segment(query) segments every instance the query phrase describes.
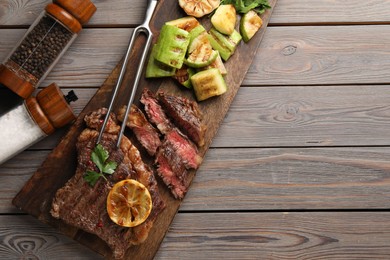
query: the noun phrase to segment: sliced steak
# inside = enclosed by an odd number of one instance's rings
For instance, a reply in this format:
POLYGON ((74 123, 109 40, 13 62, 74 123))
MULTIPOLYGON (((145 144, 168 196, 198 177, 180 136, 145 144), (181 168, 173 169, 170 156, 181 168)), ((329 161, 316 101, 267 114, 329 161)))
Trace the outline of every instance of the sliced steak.
POLYGON ((141 101, 144 104, 146 113, 150 121, 155 124, 164 136, 163 142, 159 149, 155 159, 158 174, 170 189, 175 198, 183 198, 188 189, 189 183, 189 176, 187 170, 192 169, 197 169, 203 159, 199 156, 197 146, 172 123, 161 106, 159 101, 153 93, 147 89, 144 89, 142 94, 141 101))
POLYGON ((66 223, 98 236, 109 245, 113 252, 115 258, 122 258, 128 248, 132 245, 140 244, 146 239, 151 228, 158 214, 164 209, 165 205, 160 196, 155 178, 152 171, 143 163, 138 150, 126 137, 122 138, 120 149, 116 149, 116 141, 118 137, 119 126, 118 126, 114 115, 110 115, 110 119, 105 132, 102 137, 101 144, 109 153, 109 161, 115 161, 118 165, 114 173, 106 176, 108 181, 100 178, 93 188, 85 181, 83 177, 87 170, 98 171, 95 165, 91 160, 91 154, 95 146, 99 133, 96 129, 100 129, 106 110, 102 109, 92 113, 84 118, 88 126, 80 135, 76 144, 78 165, 74 176, 61 188, 57 191, 52 203, 52 208, 51 213, 53 217, 61 219, 66 223), (128 228, 120 226, 111 221, 106 210, 106 201, 108 193, 114 184, 119 181, 127 178, 136 179, 147 187, 151 194, 153 205, 152 211, 147 220, 139 226, 132 228, 128 228))
MULTIPOLYGON (((158 148, 161 144, 160 136, 159 135, 158 130, 149 123, 144 114, 136 105, 132 105, 130 111, 126 124, 126 126, 130 128, 134 133, 137 139, 146 150, 151 156, 155 155, 158 148)), ((126 105, 118 110, 117 116, 122 123, 125 116, 126 110, 126 105)))
POLYGON ((168 118, 159 103, 155 95, 149 90, 145 88, 143 91, 142 96, 140 101, 144 105, 145 111, 150 121, 157 126, 157 127, 162 134, 165 134, 173 128, 174 128, 174 126, 170 120, 168 118))
POLYGON ((197 146, 193 143, 184 135, 177 129, 173 129, 166 134, 163 142, 168 143, 172 150, 181 161, 187 169, 197 169, 202 161, 202 157, 199 156, 197 146))
POLYGON ((206 127, 202 122, 202 114, 199 108, 197 103, 188 99, 184 97, 169 95, 159 91, 158 96, 159 100, 167 114, 172 120, 175 125, 195 143, 200 147, 204 145, 205 140, 204 139, 206 127))
POLYGON ((188 183, 188 173, 186 169, 182 163, 179 160, 172 164, 172 160, 177 160, 179 159, 172 150, 165 142, 160 148, 156 156, 157 172, 160 177, 170 190, 173 196, 177 199, 183 199, 185 194, 188 189, 188 185, 185 183, 188 183))
POLYGON ((162 144, 160 147, 155 160, 157 167, 157 172, 176 199, 183 199, 189 187, 190 181, 189 169, 194 169, 198 168, 201 162, 201 158, 197 153, 197 149, 194 144, 177 130, 174 129, 166 134, 162 144))

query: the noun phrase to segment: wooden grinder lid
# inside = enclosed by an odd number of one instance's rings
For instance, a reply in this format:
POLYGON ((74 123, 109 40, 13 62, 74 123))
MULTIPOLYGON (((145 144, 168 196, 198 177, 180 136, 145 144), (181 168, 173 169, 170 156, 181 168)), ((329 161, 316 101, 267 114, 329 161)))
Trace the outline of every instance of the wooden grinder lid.
POLYGON ((63 8, 71 14, 83 25, 87 23, 93 15, 97 9, 95 5, 89 0, 53 0, 53 3, 57 4, 63 8))
POLYGON ((62 22, 63 26, 64 25, 73 32, 77 33, 81 31, 82 27, 79 21, 68 12, 66 10, 55 4, 51 3, 47 5, 45 9, 47 13, 48 13, 57 19, 62 22))
MULTIPOLYGON (((37 94, 36 98, 40 106, 54 127, 58 128, 62 127, 76 119, 72 109, 68 103, 68 102, 59 88, 55 83, 53 83, 42 90, 37 94)), ((74 99, 70 101, 74 101, 74 99)))

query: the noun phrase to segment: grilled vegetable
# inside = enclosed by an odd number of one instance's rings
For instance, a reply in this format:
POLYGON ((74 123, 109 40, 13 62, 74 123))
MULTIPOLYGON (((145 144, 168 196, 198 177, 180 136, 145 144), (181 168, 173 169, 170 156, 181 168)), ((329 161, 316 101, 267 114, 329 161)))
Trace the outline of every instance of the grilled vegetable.
POLYGON ((146 69, 146 70, 145 74, 146 78, 165 77, 174 76, 175 72, 176 69, 169 66, 160 62, 155 59, 155 55, 157 50, 157 46, 155 45, 154 45, 151 52, 146 69))
POLYGON ((224 34, 229 35, 233 33, 235 27, 236 21, 236 10, 234 6, 230 4, 226 5, 220 5, 216 10, 214 14, 211 18, 211 22, 214 27, 220 32, 224 34))
POLYGON ((242 38, 240 34, 235 29, 233 32, 230 36, 225 35, 219 32, 214 28, 211 28, 209 32, 209 39, 211 46, 212 44, 213 49, 217 50, 221 56, 223 60, 227 61, 234 52, 236 48, 236 47, 241 40, 242 38))
POLYGON ((183 62, 187 65, 194 68, 199 68, 210 65, 217 57, 218 56, 218 52, 212 49, 212 47, 209 41, 208 35, 207 32, 204 32, 194 39, 188 49, 188 58, 183 62))
POLYGON ((189 46, 191 46, 193 40, 199 36, 202 32, 206 31, 204 27, 203 26, 199 24, 197 27, 193 28, 190 32, 190 41, 189 46))
POLYGON ((224 79, 220 72, 218 68, 213 68, 207 70, 201 71, 192 76, 191 79, 194 91, 198 101, 202 101, 207 99, 211 97, 221 95, 227 91, 227 87, 224 79))
POLYGON ((214 62, 213 62, 209 65, 200 69, 204 70, 211 69, 211 68, 215 68, 219 69, 219 70, 222 75, 226 75, 227 73, 227 71, 222 60, 218 52, 218 57, 216 58, 214 62))
POLYGON ((198 18, 210 13, 216 9, 220 4, 220 0, 178 0, 180 6, 187 14, 191 16, 198 17, 198 18))
POLYGON ((177 69, 181 68, 183 63, 189 42, 189 32, 172 25, 165 24, 162 28, 159 37, 157 41, 157 48, 155 56, 155 59, 167 65, 177 69))
POLYGON ((187 16, 187 17, 178 18, 178 19, 166 22, 166 24, 175 26, 179 28, 187 31, 190 32, 195 28, 200 25, 199 21, 195 18, 191 16, 187 16))
POLYGON ((192 68, 185 65, 183 65, 181 69, 176 70, 175 74, 173 77, 182 85, 187 88, 192 88, 192 86, 190 78, 195 74, 195 70, 192 68))
POLYGON ((244 41, 244 42, 248 42, 255 34, 261 27, 263 22, 259 15, 254 11, 252 10, 242 16, 240 23, 240 32, 244 41))

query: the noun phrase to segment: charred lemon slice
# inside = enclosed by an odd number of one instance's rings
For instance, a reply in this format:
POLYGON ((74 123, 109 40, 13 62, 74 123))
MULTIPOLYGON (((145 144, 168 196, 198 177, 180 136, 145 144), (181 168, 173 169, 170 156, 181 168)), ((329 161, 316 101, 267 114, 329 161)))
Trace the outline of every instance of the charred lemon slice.
POLYGON ((217 8, 220 4, 220 0, 178 0, 180 6, 188 15, 193 16, 198 18, 208 14, 210 13, 217 8))
POLYGON ((108 194, 107 201, 107 211, 109 216, 113 222, 121 226, 128 227, 134 227, 144 222, 148 217, 151 211, 152 207, 152 201, 151 196, 147 188, 141 183, 135 180, 131 179, 126 179, 115 184, 108 194))

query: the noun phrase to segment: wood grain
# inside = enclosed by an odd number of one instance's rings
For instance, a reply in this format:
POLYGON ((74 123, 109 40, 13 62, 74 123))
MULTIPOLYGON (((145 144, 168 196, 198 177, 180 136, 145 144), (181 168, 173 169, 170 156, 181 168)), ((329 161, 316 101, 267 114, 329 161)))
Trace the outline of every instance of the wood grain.
POLYGON ((313 148, 237 149, 213 149, 209 151, 202 166, 198 172, 191 189, 180 209, 184 211, 208 211, 269 210, 334 209, 388 209, 390 205, 390 165, 388 161, 390 148, 362 148, 313 148))
MULTIPOLYGON (((209 149, 204 161, 195 178, 188 194, 180 207, 180 212, 211 211, 270 210, 291 210, 310 209, 323 210, 352 209, 356 210, 375 209, 386 209, 390 207, 390 164, 388 160, 390 153, 390 148, 386 147, 370 148, 287 148, 247 149, 234 148, 226 149, 209 149)), ((0 167, 0 213, 14 213, 18 212, 10 201, 24 185, 47 156, 50 151, 27 151, 0 167), (18 168, 19 164, 30 165, 18 168)))
MULTIPOLYGON (((287 0, 280 0, 271 19, 271 24, 298 24, 315 23, 319 24, 340 23, 346 24, 353 23, 389 23, 389 19, 388 10, 390 10, 390 5, 389 1, 377 0, 365 0, 364 4, 360 4, 354 0, 297 0, 293 1, 287 0)), ((142 23, 146 6, 146 1, 111 0, 107 1, 102 0, 94 2, 97 8, 97 12, 86 26, 128 26, 142 23)), ((32 23, 37 15, 42 11, 44 7, 51 0, 2 0, 0 3, 0 25, 22 25, 27 26, 32 23)))
MULTIPOLYGON (((155 259, 389 259, 390 228, 389 223, 389 133, 388 92, 389 84, 389 17, 390 1, 372 0, 359 1, 353 0, 279 0, 271 19, 269 28, 242 87, 239 91, 211 146, 186 198, 182 204, 155 259)), ((75 105, 76 113, 80 113, 124 54, 131 28, 142 21, 146 2, 139 0, 96 0, 98 11, 43 85, 56 81, 64 90, 75 89, 81 98, 75 105)), ((0 167, 0 259, 100 259, 99 255, 30 216, 22 215, 11 203, 11 199, 34 173, 68 129, 65 128, 0 167)), ((0 5, 0 61, 5 57, 50 0, 1 0, 0 5)))
MULTIPOLYGON (((62 187, 74 174, 76 167, 76 159, 75 143, 80 133, 85 127, 83 121, 85 114, 108 104, 114 84, 119 74, 119 69, 116 67, 79 116, 66 135, 30 179, 13 200, 13 204, 20 209, 36 217, 42 221, 56 227, 70 237, 89 247, 93 250, 109 258, 113 257, 111 251, 105 243, 97 237, 70 226, 59 220, 54 219, 50 214, 51 202, 58 188, 62 187), (53 176, 53 172, 61 172, 60 176, 53 176)), ((199 149, 199 154, 203 157, 206 152, 242 82, 261 41, 273 9, 262 14, 263 26, 248 44, 241 42, 233 56, 225 64, 227 70, 232 72, 225 76, 225 80, 229 86, 228 91, 220 97, 208 100, 199 104, 201 110, 205 112, 203 120, 208 127, 205 138, 205 145, 199 149), (236 64, 240 64, 240 70, 233 69, 236 64)), ((162 190, 161 195, 167 206, 163 212, 159 214, 147 239, 143 244, 129 248, 125 257, 135 259, 152 259, 168 229, 182 201, 174 200, 167 190, 162 190)), ((176 2, 159 0, 157 7, 150 25, 156 39, 161 28, 165 22, 183 16, 182 10, 176 2)), ((177 88, 176 84, 171 81, 153 81, 142 78, 135 99, 136 105, 143 88, 147 87, 152 91, 162 90, 167 93, 172 93, 194 99, 192 92, 177 88)), ((129 65, 125 73, 124 82, 119 91, 121 93, 116 100, 116 109, 126 103, 137 67, 129 65)), ((141 52, 137 51, 146 43, 142 37, 136 41, 130 59, 132 64, 138 64, 141 52)), ((206 28, 210 27, 210 20, 206 18, 202 21, 206 28)), ((191 171, 189 181, 190 183, 196 171, 191 171)), ((270 1, 271 6, 275 6, 276 0, 270 1)))
MULTIPOLYGON (((390 255, 389 241, 390 237, 390 212, 308 212, 298 213, 278 212, 272 213, 262 212, 260 213, 214 213, 178 214, 172 224, 170 231, 165 238, 155 258, 156 259, 302 259, 388 259, 390 255)), ((58 232, 42 224, 28 216, 0 216, 0 223, 10 224, 0 226, 0 239, 5 242, 0 245, 0 258, 5 259, 20 259, 28 257, 32 259, 68 259, 72 257, 78 259, 100 259, 99 255, 92 252, 65 237, 58 232)))
POLYGON ((254 147, 317 146, 343 146, 376 145, 389 145, 389 130, 390 118, 388 98, 388 85, 382 86, 333 86, 246 88, 242 88, 239 94, 232 105, 229 112, 213 144, 216 147, 254 147))
POLYGON ((0 258, 3 259, 83 259, 94 259, 98 260, 103 258, 102 257, 85 247, 77 243, 71 239, 61 234, 56 230, 41 223, 41 222, 30 216, 22 215, 17 215, 13 216, 0 216, 0 258))
POLYGON ((327 26, 273 27, 268 30, 265 38, 243 84, 248 85, 294 85, 347 84, 388 84, 390 80, 389 72, 390 66, 390 26, 385 24, 376 26, 341 26, 333 27, 327 26))
MULTIPOLYGON (((303 147, 350 146, 389 145, 390 135, 389 129, 390 125, 389 98, 390 100, 389 85, 358 85, 350 86, 315 86, 271 87, 241 87, 229 111, 228 115, 223 121, 211 146, 216 147, 292 147, 296 146, 303 147)), ((77 114, 81 111, 96 91, 93 89, 75 89, 80 98, 74 105, 77 114)), ((67 128, 58 131, 52 136, 32 147, 34 149, 52 149, 58 142, 60 138, 67 130, 67 128)), ((70 90, 63 88, 65 93, 70 90)))
POLYGON ((363 2, 358 2, 355 0, 318 0, 314 1, 310 0, 280 0, 271 19, 270 24, 280 24, 278 25, 293 24, 361 24, 384 23, 388 24, 389 20, 388 10, 390 10, 390 2, 381 0, 367 0, 363 2))
POLYGON ((49 151, 38 152, 34 151, 35 152, 23 152, 10 160, 1 165, 0 170, 0 213, 22 213, 16 207, 12 205, 12 200, 36 170, 41 164, 49 153, 49 151))
MULTIPOLYGON (((390 68, 390 25, 374 25, 372 26, 339 26, 335 27, 325 26, 317 27, 313 26, 273 27, 268 28, 265 39, 262 43, 244 80, 243 85, 262 85, 266 86, 295 85, 350 84, 390 84, 390 76, 388 72, 390 68)), ((84 30, 41 85, 46 86, 53 82, 62 87, 99 87, 124 54, 132 29, 90 29, 84 30), (107 42, 114 42, 108 46, 107 42)), ((15 30, 3 29, 0 33, 0 61, 10 52, 19 37, 15 36, 15 30)))
POLYGON ((389 240, 390 228, 389 222, 390 216, 389 212, 341 212, 329 213, 325 212, 285 213, 254 213, 178 214, 156 258, 161 259, 389 259, 390 254, 389 240))

